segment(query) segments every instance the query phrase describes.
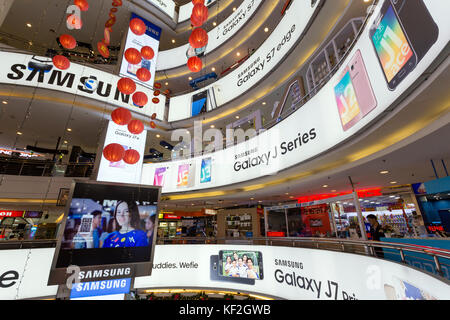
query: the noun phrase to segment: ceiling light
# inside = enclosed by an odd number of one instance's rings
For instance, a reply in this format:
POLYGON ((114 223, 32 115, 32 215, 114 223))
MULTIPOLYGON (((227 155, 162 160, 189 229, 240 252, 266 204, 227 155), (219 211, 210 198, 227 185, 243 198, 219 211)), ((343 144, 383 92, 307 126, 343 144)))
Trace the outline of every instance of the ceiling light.
POLYGON ((24 133, 17 131, 17 135, 22 135, 24 133))
POLYGON ((8 105, 8 102, 4 100, 1 102, 6 105, 7 103, 8 105))
POLYGON ((233 11, 236 11, 236 7, 233 7, 233 11))
POLYGON ((240 56, 240 52, 236 52, 238 53, 235 55, 240 56))
POLYGON ((260 203, 262 203, 262 201, 257 201, 260 203))
POLYGON ((396 184, 398 182, 395 181, 393 181, 389 183, 393 184, 396 184))
POLYGON ((192 77, 187 78, 190 80, 192 80, 192 77))
POLYGON ((70 132, 73 130, 71 128, 67 128, 67 131, 70 132))
POLYGON ((331 190, 331 192, 336 192, 336 190, 331 190))
POLYGON ((266 102, 262 102, 262 105, 266 105, 266 102))
POLYGON ((380 174, 387 174, 390 172, 386 170, 383 171, 380 171, 380 174))
POLYGON ((167 82, 164 84, 167 86, 170 84, 167 82))
POLYGON ((65 140, 64 143, 65 144, 67 144, 69 142, 65 140))
POLYGON ((218 24, 215 22, 213 22, 213 26, 216 26, 218 24))
POLYGON ((250 200, 254 200, 254 198, 250 198, 250 200))
POLYGON ((175 43, 176 42, 175 39, 172 39, 172 43, 175 43))
POLYGON ((327 188, 329 186, 327 185, 323 185, 324 188, 327 188))
POLYGON ((241 117, 237 116, 236 115, 236 119, 239 119, 241 117))
POLYGON ((213 125, 211 125, 210 128, 215 128, 215 126, 213 125))
POLYGON ((290 196, 291 199, 295 197, 294 196, 290 196))
POLYGON ((289 193, 285 193, 285 195, 289 195, 289 193))
POLYGON ((162 137, 158 134, 155 136, 158 138, 162 137))
POLYGON ((29 44, 30 46, 33 45, 32 41, 29 41, 29 44))
POLYGON ((395 196, 390 196, 390 198, 395 198, 395 196))
POLYGON ((168 146, 163 147, 167 149, 168 149, 168 146))
POLYGON ((215 67, 212 67, 211 71, 212 70, 214 72, 216 70, 215 67))
POLYGON ((29 23, 27 23, 26 26, 30 28, 33 26, 29 23))
POLYGON ((269 30, 269 28, 267 27, 263 30, 266 32, 270 31, 269 30))

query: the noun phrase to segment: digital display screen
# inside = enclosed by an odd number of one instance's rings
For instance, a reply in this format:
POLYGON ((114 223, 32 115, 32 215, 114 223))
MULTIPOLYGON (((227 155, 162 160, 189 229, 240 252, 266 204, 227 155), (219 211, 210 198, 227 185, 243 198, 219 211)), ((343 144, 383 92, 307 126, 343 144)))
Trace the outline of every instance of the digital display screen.
POLYGON ((345 125, 353 119, 360 113, 360 109, 358 103, 355 91, 350 76, 350 72, 346 72, 339 83, 335 88, 335 94, 339 112, 341 119, 343 125, 345 125))
POLYGON ((377 29, 372 38, 374 44, 388 82, 390 82, 403 67, 413 55, 413 52, 409 44, 394 10, 390 4, 387 10, 377 29))
POLYGON ((205 158, 207 159, 202 159, 201 170, 201 183, 204 183, 211 182, 211 166, 212 158, 205 158))
POLYGON ((156 217, 159 189, 152 187, 144 187, 125 185, 118 185, 77 182, 74 188, 60 245, 56 268, 64 268, 70 265, 86 266, 150 261, 154 230, 156 223, 156 217))
POLYGON ((221 261, 218 262, 221 263, 221 268, 219 271, 219 275, 225 277, 233 277, 253 279, 259 280, 263 279, 262 274, 262 256, 261 252, 255 251, 245 251, 225 250, 220 252, 219 257, 221 257, 221 261))

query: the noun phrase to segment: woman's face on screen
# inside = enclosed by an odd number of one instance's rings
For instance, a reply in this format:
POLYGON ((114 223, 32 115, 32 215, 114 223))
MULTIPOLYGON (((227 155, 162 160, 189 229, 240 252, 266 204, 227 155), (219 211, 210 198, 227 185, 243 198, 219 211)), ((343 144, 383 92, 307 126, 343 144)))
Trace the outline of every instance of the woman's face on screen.
POLYGON ((116 219, 119 225, 119 226, 123 227, 125 226, 129 226, 130 222, 130 214, 128 206, 129 205, 125 202, 121 202, 117 208, 116 219))

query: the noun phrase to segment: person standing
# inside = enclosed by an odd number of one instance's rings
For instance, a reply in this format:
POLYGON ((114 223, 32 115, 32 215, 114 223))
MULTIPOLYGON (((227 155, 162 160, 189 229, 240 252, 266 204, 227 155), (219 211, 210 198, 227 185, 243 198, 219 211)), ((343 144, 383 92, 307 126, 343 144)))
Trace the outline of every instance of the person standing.
MULTIPOLYGON (((379 224, 376 216, 372 214, 368 214, 367 218, 371 226, 370 231, 371 236, 373 241, 380 241, 380 238, 385 237, 384 231, 383 230, 380 224, 379 224)), ((384 254, 383 249, 379 247, 375 247, 375 253, 378 258, 384 258, 384 254)))

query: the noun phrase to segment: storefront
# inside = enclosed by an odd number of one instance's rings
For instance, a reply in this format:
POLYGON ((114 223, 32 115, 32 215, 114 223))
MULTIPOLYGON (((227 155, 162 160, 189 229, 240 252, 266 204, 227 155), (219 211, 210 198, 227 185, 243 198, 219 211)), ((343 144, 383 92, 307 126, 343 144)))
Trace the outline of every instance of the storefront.
POLYGON ((257 206, 252 208, 247 208, 227 209, 218 211, 217 218, 217 237, 222 238, 244 239, 247 238, 257 237, 261 236, 260 217, 261 211, 257 206))
POLYGON ((38 223, 42 216, 43 212, 41 211, 28 211, 6 210, 0 210, 0 240, 31 240, 35 238, 38 227, 38 223))
POLYGON ((215 214, 215 210, 204 209, 198 212, 186 212, 176 211, 168 213, 163 211, 159 214, 158 237, 170 238, 181 237, 194 237, 198 236, 209 237, 215 236, 217 232, 217 227, 215 214))

